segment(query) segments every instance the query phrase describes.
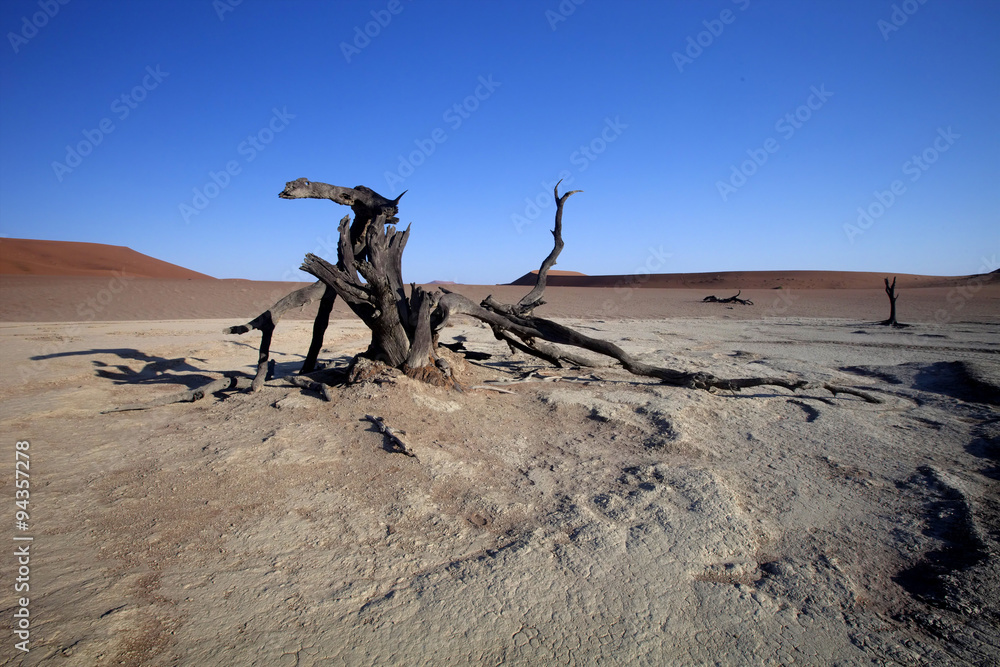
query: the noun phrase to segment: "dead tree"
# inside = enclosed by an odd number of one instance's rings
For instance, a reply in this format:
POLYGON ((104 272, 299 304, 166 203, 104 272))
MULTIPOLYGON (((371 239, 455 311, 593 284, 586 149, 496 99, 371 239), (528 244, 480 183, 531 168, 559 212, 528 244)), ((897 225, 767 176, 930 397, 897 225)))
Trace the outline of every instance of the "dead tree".
MULTIPOLYGON (((346 216, 339 225, 340 240, 336 265, 312 254, 306 255, 302 269, 320 279, 349 305, 373 333, 368 350, 362 355, 402 370, 408 376, 443 385, 455 383, 446 362, 436 354, 438 332, 456 315, 468 315, 489 325, 496 336, 516 349, 557 364, 563 361, 579 365, 590 365, 586 359, 562 346, 576 347, 613 358, 632 374, 655 378, 669 385, 703 389, 727 389, 731 390, 766 385, 778 386, 793 390, 809 384, 801 379, 756 377, 725 379, 706 373, 686 372, 647 364, 635 358, 611 342, 590 337, 554 321, 535 316, 532 311, 541 304, 549 270, 562 250, 562 218, 565 201, 578 190, 559 195, 557 182, 553 192, 556 206, 553 249, 541 264, 534 288, 516 304, 503 304, 489 297, 478 305, 462 295, 441 288, 438 295, 413 285, 407 295, 401 273, 401 258, 410 230, 399 232, 393 223, 398 199, 390 202, 365 188, 378 201, 392 205, 382 210, 370 210, 376 216, 360 225, 357 218, 352 226, 346 216)), ((358 200, 345 189, 301 180, 289 184, 282 196, 292 199, 301 196, 325 198, 341 203, 358 200)))
POLYGON ((743 299, 739 298, 741 291, 740 289, 737 294, 731 297, 721 299, 713 295, 708 296, 703 299, 703 302, 722 303, 739 303, 743 305, 753 305, 752 301, 748 299, 743 299))
MULTIPOLYGON (((300 373, 305 374, 312 372, 315 368, 333 307, 338 292, 321 280, 286 295, 269 309, 246 324, 225 328, 224 333, 239 335, 254 330, 260 330, 262 334, 256 373, 250 391, 258 391, 267 379, 270 346, 276 325, 284 312, 305 306, 319 299, 320 303, 314 324, 311 343, 300 373)), ((367 229, 382 215, 384 222, 394 223, 399 220, 395 217, 402 194, 394 200, 388 200, 365 186, 358 186, 352 189, 312 182, 304 177, 288 183, 278 197, 285 199, 296 199, 305 198, 326 199, 351 207, 356 217, 349 233, 351 250, 364 254, 359 244, 367 229)))
MULTIPOLYGON (((490 325, 495 336, 511 347, 556 365, 591 366, 594 362, 568 348, 578 348, 612 358, 633 374, 654 378, 665 384, 687 388, 732 390, 767 385, 795 390, 809 385, 804 379, 755 377, 724 379, 707 373, 687 372, 652 365, 633 357, 614 343, 590 337, 554 321, 535 316, 533 310, 542 304, 548 273, 563 249, 562 218, 565 201, 579 190, 558 194, 558 182, 553 191, 556 206, 553 249, 542 263, 533 289, 515 304, 503 304, 490 297, 477 304, 466 297, 442 288, 435 294, 413 284, 406 290, 401 269, 403 252, 411 230, 396 230, 399 197, 392 201, 365 187, 346 188, 300 179, 288 183, 279 196, 286 199, 315 198, 350 206, 355 214, 353 223, 347 215, 340 222, 337 260, 335 264, 312 254, 307 254, 301 268, 320 280, 291 294, 247 324, 228 328, 225 332, 240 334, 255 329, 263 331, 257 370, 252 389, 260 388, 266 376, 271 335, 280 316, 291 308, 322 299, 313 332, 313 338, 302 373, 313 371, 334 300, 339 296, 372 331, 368 349, 354 360, 366 358, 400 370, 410 377, 445 386, 458 385, 445 359, 437 354, 438 334, 454 315, 467 315, 490 325)), ((880 401, 861 392, 825 384, 818 385, 833 392, 854 394, 873 402, 880 401)), ((313 386, 316 380, 303 378, 303 385, 313 386)), ((728 300, 744 302, 736 296, 728 300)))
MULTIPOLYGON (((308 253, 301 268, 320 280, 291 293, 248 323, 224 329, 225 333, 242 334, 255 329, 263 332, 254 381, 233 376, 219 379, 199 388, 140 405, 131 405, 111 411, 138 410, 172 403, 196 401, 213 392, 245 388, 255 392, 263 386, 269 372, 269 350, 275 326, 285 311, 321 300, 309 350, 299 377, 289 378, 294 384, 318 392, 331 401, 333 397, 326 387, 340 376, 355 382, 382 371, 370 368, 374 363, 401 370, 407 376, 443 386, 461 387, 445 359, 437 354, 439 332, 456 315, 467 315, 488 324, 496 337, 515 349, 557 365, 592 366, 593 361, 565 348, 579 348, 614 359, 632 374, 654 378, 667 385, 707 390, 722 389, 737 391, 743 388, 771 385, 793 390, 811 386, 805 379, 756 377, 725 379, 707 373, 679 371, 642 362, 611 342, 587 336, 564 325, 534 315, 534 309, 542 304, 548 273, 563 248, 562 218, 565 201, 578 190, 559 195, 557 182, 553 192, 556 205, 553 249, 543 261, 533 289, 515 304, 503 304, 489 296, 478 305, 463 295, 439 288, 440 293, 431 293, 411 283, 408 293, 402 278, 402 255, 411 229, 396 230, 399 199, 390 200, 365 187, 347 188, 300 179, 288 183, 279 196, 285 199, 326 199, 352 208, 356 218, 344 217, 339 224, 338 258, 335 264, 308 253), (332 370, 314 371, 335 298, 340 297, 372 332, 368 349, 354 359, 346 375, 332 370)), ((882 400, 855 389, 822 383, 813 385, 833 392, 857 396, 873 404, 882 400)), ((894 308, 895 296, 886 278, 887 290, 894 308)), ((724 301, 750 301, 738 299, 739 294, 724 301)), ((399 440, 390 429, 382 431, 399 440)))
POLYGON ((884 280, 885 284, 885 291, 890 301, 890 314, 888 319, 881 322, 878 324, 896 327, 906 326, 897 322, 896 315, 896 301, 898 296, 895 292, 896 277, 894 277, 891 286, 887 277, 884 280))

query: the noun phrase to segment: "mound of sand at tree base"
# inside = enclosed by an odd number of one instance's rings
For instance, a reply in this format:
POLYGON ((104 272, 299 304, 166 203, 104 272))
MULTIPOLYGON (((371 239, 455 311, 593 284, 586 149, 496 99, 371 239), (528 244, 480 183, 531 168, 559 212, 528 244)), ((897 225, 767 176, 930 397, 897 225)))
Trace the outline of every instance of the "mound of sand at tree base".
MULTIPOLYGON (((235 369, 252 373, 259 337, 221 335, 232 320, 0 324, 0 422, 9 439, 31 442, 31 651, 21 664, 258 665, 389 664, 993 664, 1000 654, 1000 324, 997 319, 893 330, 852 320, 790 316, 727 320, 722 307, 713 317, 564 320, 584 332, 614 341, 645 361, 724 376, 793 374, 863 389, 885 399, 879 406, 818 390, 765 388, 734 394, 668 388, 613 368, 554 370, 510 354, 485 326, 460 319, 440 337, 495 356, 479 366, 448 357, 470 387, 538 372, 551 379, 503 386, 510 394, 486 390, 446 391, 402 378, 334 389, 333 403, 285 383, 309 345, 310 321, 283 320, 272 346, 278 375, 257 394, 232 394, 144 411, 101 414, 102 410, 178 392, 235 369), (416 459, 397 454, 364 415, 376 415, 402 431, 416 459)), ((320 361, 342 365, 367 346, 369 332, 354 319, 332 325, 320 361)), ((2 558, 0 578, 14 580, 15 559, 2 558)), ((0 657, 15 659, 13 641, 0 643, 0 657)), ((15 601, 7 590, 2 615, 12 619, 15 601)), ((6 498, 13 497, 13 474, 0 481, 6 498)))
POLYGON ((91 243, 2 238, 0 242, 0 274, 12 275, 83 276, 112 277, 122 275, 135 278, 187 279, 214 279, 210 276, 142 254, 126 247, 91 243))

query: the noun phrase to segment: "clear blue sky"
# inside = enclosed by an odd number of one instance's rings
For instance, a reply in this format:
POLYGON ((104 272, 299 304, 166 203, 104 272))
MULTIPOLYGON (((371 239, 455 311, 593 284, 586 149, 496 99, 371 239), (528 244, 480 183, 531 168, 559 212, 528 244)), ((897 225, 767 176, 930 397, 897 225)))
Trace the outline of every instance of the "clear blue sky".
POLYGON ((786 269, 860 270, 947 275, 976 273, 1000 255, 1000 3, 990 0, 722 0, 677 2, 380 0, 349 2, 238 0, 111 1, 5 0, 0 4, 0 147, 0 236, 118 244, 220 278, 309 280, 296 269, 306 251, 332 258, 337 221, 350 209, 320 200, 285 201, 276 194, 298 176, 344 186, 366 185, 389 197, 407 189, 399 217, 414 227, 404 259, 404 277, 411 281, 507 282, 536 267, 551 248, 551 183, 563 175, 578 193, 565 205, 565 250, 557 268, 595 274, 786 269))

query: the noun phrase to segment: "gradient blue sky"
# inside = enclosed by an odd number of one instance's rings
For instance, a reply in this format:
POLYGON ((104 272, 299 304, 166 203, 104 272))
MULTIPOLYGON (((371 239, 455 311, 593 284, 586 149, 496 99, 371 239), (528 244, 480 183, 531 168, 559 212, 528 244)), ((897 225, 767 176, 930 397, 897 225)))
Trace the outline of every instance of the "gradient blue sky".
POLYGON ((551 183, 563 175, 578 193, 566 203, 565 248, 557 268, 595 274, 790 269, 818 269, 961 275, 996 267, 1000 248, 1000 2, 964 0, 724 0, 677 2, 380 0, 349 2, 237 0, 113 1, 4 0, 0 5, 0 147, 0 236, 118 244, 220 278, 311 280, 297 269, 306 251, 334 258, 336 223, 349 209, 319 200, 285 201, 277 197, 285 182, 300 177, 346 186, 364 184, 390 197, 406 189, 399 216, 414 227, 403 261, 407 281, 507 282, 536 267, 551 248, 551 183))

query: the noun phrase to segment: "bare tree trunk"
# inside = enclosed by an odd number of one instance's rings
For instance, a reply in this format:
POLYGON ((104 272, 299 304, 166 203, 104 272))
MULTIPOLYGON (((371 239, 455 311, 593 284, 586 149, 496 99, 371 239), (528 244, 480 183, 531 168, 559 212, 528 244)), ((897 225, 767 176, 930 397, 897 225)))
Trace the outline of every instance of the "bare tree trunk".
POLYGON ((316 276, 344 301, 373 333, 365 356, 402 370, 408 375, 438 384, 453 385, 454 379, 434 351, 436 341, 430 326, 432 312, 436 306, 435 296, 413 285, 408 296, 401 273, 402 255, 411 230, 398 231, 394 225, 399 199, 389 200, 366 188, 347 189, 300 179, 287 185, 281 196, 285 198, 326 198, 342 204, 351 205, 355 212, 354 223, 347 216, 340 222, 337 264, 311 254, 305 257, 302 269, 316 276))
POLYGON ((313 331, 310 347, 300 372, 302 374, 306 374, 315 370, 319 354, 322 348, 324 338, 336 297, 336 292, 326 285, 325 290, 320 302, 316 318, 314 322, 313 331))
POLYGON ((895 292, 896 277, 894 277, 891 286, 887 276, 884 280, 885 282, 885 291, 890 301, 890 314, 888 319, 881 322, 880 324, 896 327, 906 326, 897 322, 896 315, 896 301, 898 297, 895 292))
POLYGON ((561 178, 554 187, 554 195, 556 202, 556 209, 553 232, 554 244, 553 250, 543 261, 539 270, 535 285, 532 290, 519 301, 514 309, 520 314, 530 314, 534 308, 544 304, 542 297, 547 284, 547 276, 550 269, 555 263, 564 246, 562 238, 562 218, 564 202, 573 194, 583 192, 582 190, 569 191, 559 196, 558 187, 561 182, 561 178))
MULTIPOLYGON (((260 330, 262 335, 256 372, 250 391, 258 391, 267 379, 270 346, 277 323, 285 312, 308 304, 320 298, 319 310, 314 323, 311 343, 300 373, 311 373, 315 368, 337 294, 336 290, 321 281, 317 282, 286 295, 265 312, 246 324, 225 328, 224 333, 240 335, 252 330, 260 330)), ((385 220, 394 222, 399 200, 388 200, 366 187, 348 188, 313 182, 301 178, 286 184, 279 197, 286 199, 310 198, 327 199, 339 204, 350 206, 355 213, 354 225, 350 228, 347 244, 352 260, 356 254, 363 259, 368 251, 362 239, 381 213, 385 220)))

